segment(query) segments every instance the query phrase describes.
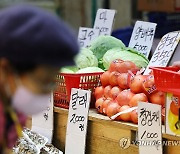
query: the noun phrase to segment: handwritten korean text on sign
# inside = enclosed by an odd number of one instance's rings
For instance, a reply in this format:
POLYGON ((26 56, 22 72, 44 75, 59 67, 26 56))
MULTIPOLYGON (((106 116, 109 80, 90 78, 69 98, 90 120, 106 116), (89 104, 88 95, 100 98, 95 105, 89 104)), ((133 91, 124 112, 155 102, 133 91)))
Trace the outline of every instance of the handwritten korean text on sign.
POLYGON ((156 26, 157 24, 149 22, 137 21, 134 27, 132 35, 129 43, 129 47, 133 48, 144 54, 147 58, 148 57, 151 49, 155 33, 156 26))
POLYGON ((102 9, 98 9, 96 16, 95 22, 94 25, 94 29, 96 29, 100 32, 98 32, 98 36, 101 35, 111 35, 111 33, 113 25, 114 19, 116 12, 116 10, 102 9))
POLYGON ((178 44, 180 37, 180 31, 175 31, 177 32, 172 32, 167 34, 163 36, 158 45, 146 69, 144 74, 146 75, 150 73, 151 69, 150 71, 149 67, 162 66, 167 66, 167 65, 173 54, 178 44))
POLYGON ((32 130, 48 138, 48 142, 51 143, 53 134, 53 93, 52 93, 44 99, 44 103, 46 104, 45 100, 46 102, 47 100, 47 106, 43 107, 46 108, 41 112, 38 114, 32 116, 32 130))
POLYGON ((162 154, 162 137, 161 112, 161 106, 159 105, 148 103, 140 102, 138 105, 138 139, 141 143, 145 143, 143 144, 141 144, 139 148, 139 153, 142 154, 146 153, 148 151, 149 153, 158 154, 162 154))
POLYGON ((90 91, 72 88, 71 93, 71 97, 69 109, 68 121, 66 137, 66 154, 76 153, 80 154, 84 154, 85 149, 85 145, 87 129, 88 115, 90 100, 90 91))
POLYGON ((80 27, 79 30, 78 38, 80 46, 81 47, 88 47, 92 40, 94 40, 97 36, 98 38, 98 32, 99 34, 98 30, 92 29, 93 28, 80 27))

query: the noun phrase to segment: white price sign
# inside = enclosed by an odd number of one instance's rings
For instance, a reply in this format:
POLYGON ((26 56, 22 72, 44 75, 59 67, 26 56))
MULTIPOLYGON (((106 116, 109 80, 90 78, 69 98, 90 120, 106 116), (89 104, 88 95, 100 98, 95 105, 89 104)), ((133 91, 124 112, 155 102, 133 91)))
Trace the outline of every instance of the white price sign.
POLYGON ((97 36, 98 38, 99 31, 95 29, 83 27, 80 27, 79 30, 78 38, 80 46, 80 47, 84 48, 82 47, 88 47, 92 40, 94 40, 97 36))
POLYGON ((152 46, 155 33, 156 27, 157 24, 155 23, 141 21, 137 21, 134 27, 133 32, 131 36, 130 42, 129 43, 129 47, 133 48, 142 53, 147 57, 148 57, 151 50, 151 48, 152 46))
POLYGON ((174 31, 176 32, 171 32, 163 36, 158 45, 148 65, 144 73, 144 75, 148 75, 151 71, 150 67, 156 67, 163 66, 167 66, 167 65, 173 54, 179 42, 180 38, 180 31, 174 31))
POLYGON ((43 101, 48 101, 48 103, 43 102, 46 104, 48 104, 45 110, 40 113, 36 115, 33 115, 32 118, 32 131, 33 131, 44 136, 48 138, 48 142, 51 143, 53 134, 53 119, 54 121, 53 114, 53 93, 51 93, 51 96, 50 94, 49 99, 43 101))
POLYGON ((138 104, 138 136, 139 150, 139 154, 144 154, 148 152, 149 153, 158 154, 162 154, 162 132, 161 113, 161 106, 159 105, 149 103, 141 102, 139 103, 138 104))
POLYGON ((90 91, 72 88, 71 91, 71 96, 69 109, 68 120, 66 135, 66 142, 65 153, 68 154, 73 154, 71 153, 78 154, 83 154, 85 153, 86 135, 87 131, 87 127, 89 108, 91 92, 90 91))
POLYGON ((113 25, 114 21, 115 13, 116 15, 116 10, 104 9, 98 9, 96 16, 95 22, 94 25, 94 29, 97 29, 98 31, 98 35, 111 35, 113 25))

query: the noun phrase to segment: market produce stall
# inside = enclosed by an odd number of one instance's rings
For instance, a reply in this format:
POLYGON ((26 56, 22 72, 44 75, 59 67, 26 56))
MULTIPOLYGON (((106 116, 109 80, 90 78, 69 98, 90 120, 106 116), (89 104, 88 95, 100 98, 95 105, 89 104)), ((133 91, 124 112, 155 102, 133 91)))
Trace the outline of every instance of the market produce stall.
MULTIPOLYGON (((63 72, 60 73, 61 76, 59 82, 64 83, 63 85, 59 84, 54 94, 54 102, 56 107, 54 109, 55 117, 54 126, 55 126, 53 143, 64 152, 67 145, 66 139, 67 135, 66 129, 69 122, 68 119, 68 109, 70 104, 72 103, 70 97, 70 89, 73 88, 78 88, 87 90, 91 90, 92 94, 91 103, 91 107, 88 120, 86 144, 86 153, 139 153, 141 141, 138 132, 140 126, 138 121, 140 114, 138 110, 138 105, 140 101, 146 104, 154 104, 160 107, 159 111, 161 118, 157 117, 157 119, 161 119, 159 128, 161 127, 161 123, 166 125, 159 131, 162 136, 158 141, 162 143, 161 146, 164 153, 171 153, 175 154, 178 153, 180 138, 173 135, 179 135, 178 109, 177 105, 178 101, 171 109, 170 122, 169 117, 165 116, 166 96, 166 90, 157 88, 154 80, 159 76, 155 75, 149 68, 152 66, 161 65, 163 64, 165 67, 170 59, 170 51, 174 51, 178 43, 173 46, 165 52, 165 54, 160 54, 159 47, 164 48, 163 42, 160 42, 150 63, 146 56, 132 48, 126 47, 121 41, 109 36, 101 36, 91 42, 90 47, 81 49, 80 53, 76 59, 76 71, 72 73, 72 68, 63 68, 63 72), (171 135, 167 134, 167 121, 169 122, 170 130, 173 130, 173 134, 171 135), (73 80, 76 78, 76 82, 71 82, 71 87, 69 87, 68 82, 73 80), (99 76, 95 79, 94 75, 99 71, 99 76), (69 95, 67 97, 63 97, 63 92, 69 95), (159 64, 152 63, 157 60, 159 64), (83 79, 85 74, 87 79, 83 79), (163 61, 165 57, 167 60, 163 61), (93 109, 94 105, 96 109, 93 109), (175 122, 171 122, 172 119, 175 122)), ((179 32, 175 32, 167 35, 172 38, 176 41, 174 38, 179 36, 179 32)), ((146 119, 150 118, 152 120, 155 113, 144 116, 146 119)), ((77 139, 73 138, 74 142, 77 139)), ((180 69, 177 69, 175 73, 180 69)))
MULTIPOLYGON (((152 57, 148 59, 149 53, 152 46, 156 24, 147 22, 137 21, 132 36, 131 42, 129 46, 125 46, 123 42, 111 36, 101 35, 94 39, 85 46, 75 58, 75 65, 61 68, 56 77, 56 87, 53 93, 54 113, 53 145, 68 154, 76 153, 111 154, 125 153, 144 154, 145 151, 156 154, 163 153, 177 154, 180 149, 180 123, 179 96, 180 94, 165 88, 160 88, 157 83, 158 78, 166 83, 169 82, 161 73, 158 75, 154 71, 156 66, 164 67, 166 71, 170 69, 173 77, 179 77, 179 68, 173 69, 170 67, 165 68, 168 64, 177 46, 180 39, 180 32, 172 32, 165 35, 159 43, 152 57)), ((90 29, 91 32, 95 31, 90 29)))

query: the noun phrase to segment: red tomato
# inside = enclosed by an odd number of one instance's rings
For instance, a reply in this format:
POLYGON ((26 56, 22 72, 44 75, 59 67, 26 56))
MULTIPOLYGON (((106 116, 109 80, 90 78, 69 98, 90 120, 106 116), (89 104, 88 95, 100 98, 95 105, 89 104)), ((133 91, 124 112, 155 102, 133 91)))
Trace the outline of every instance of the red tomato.
POLYGON ((174 101, 172 101, 170 105, 170 109, 173 114, 178 115, 179 115, 179 107, 178 103, 177 103, 174 101))
POLYGON ((96 99, 95 106, 96 108, 99 113, 103 113, 102 106, 103 103, 105 99, 106 98, 103 97, 99 98, 97 101, 96 99))
POLYGON ((106 111, 107 109, 108 104, 113 100, 109 98, 105 100, 102 105, 102 110, 104 115, 107 115, 106 111))
POLYGON ((107 71, 105 72, 101 75, 100 80, 102 85, 105 86, 109 85, 109 79, 110 73, 111 72, 107 71))
POLYGON ((147 96, 143 93, 138 93, 140 94, 135 94, 132 98, 129 103, 130 107, 138 106, 138 102, 148 102, 148 100, 147 96))
POLYGON ((150 75, 144 80, 143 85, 144 93, 145 91, 148 95, 149 94, 153 93, 157 91, 157 89, 155 85, 154 76, 152 75, 150 75))
POLYGON ((106 98, 110 97, 110 92, 112 88, 113 87, 109 85, 105 87, 104 90, 104 95, 106 98))
POLYGON ((109 96, 113 99, 115 99, 122 90, 117 86, 113 87, 110 91, 110 95, 109 96))
POLYGON ((164 106, 165 104, 165 93, 160 91, 156 91, 158 92, 152 93, 149 97, 149 101, 154 104, 158 104, 164 106))
POLYGON ((132 122, 136 124, 138 124, 138 113, 137 109, 135 110, 134 110, 130 113, 131 119, 132 122))
POLYGON ((117 60, 113 60, 110 65, 109 70, 110 72, 117 71, 117 65, 123 62, 124 62, 124 61, 120 59, 115 59, 117 60))
POLYGON ((130 90, 124 90, 121 92, 120 93, 117 97, 116 100, 117 100, 119 105, 121 106, 125 105, 129 105, 129 103, 131 99, 134 95, 130 90))
POLYGON ((143 92, 143 81, 145 80, 146 76, 142 75, 137 75, 133 78, 132 79, 130 85, 130 87, 131 91, 135 93, 139 93, 143 92))
MULTIPOLYGON (((119 120, 126 121, 127 122, 131 120, 130 113, 131 112, 123 114, 122 114, 116 119, 119 120)), ((130 108, 128 105, 125 105, 121 107, 118 109, 118 112, 121 112, 126 110, 130 108)))
POLYGON ((96 99, 101 98, 99 97, 103 97, 104 93, 104 87, 102 86, 98 87, 95 88, 95 93, 94 94, 96 99))
POLYGON ((118 114, 118 108, 121 106, 117 105, 119 104, 113 101, 111 101, 108 105, 106 111, 107 116, 110 117, 116 114, 117 112, 118 114))
POLYGON ((117 79, 119 87, 123 89, 128 89, 129 88, 128 81, 128 73, 121 73, 118 77, 118 79, 117 79))
POLYGON ((113 86, 117 86, 118 85, 118 81, 117 80, 119 75, 121 75, 117 72, 111 72, 109 80, 110 85, 113 86))

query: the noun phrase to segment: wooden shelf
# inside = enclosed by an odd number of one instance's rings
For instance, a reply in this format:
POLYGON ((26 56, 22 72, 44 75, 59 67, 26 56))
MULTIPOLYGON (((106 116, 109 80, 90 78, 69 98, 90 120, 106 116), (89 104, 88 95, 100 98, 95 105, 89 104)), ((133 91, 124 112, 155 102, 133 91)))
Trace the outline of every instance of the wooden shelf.
MULTIPOLYGON (((136 124, 110 120, 108 117, 97 113, 95 109, 90 109, 89 114, 87 141, 86 153, 98 154, 100 153, 105 154, 109 154, 111 153, 115 154, 117 153, 138 154, 138 146, 131 144, 129 148, 127 149, 121 149, 119 145, 119 140, 124 137, 127 137, 131 139, 131 141, 135 140, 136 136, 136 132, 138 131, 138 127, 136 124)), ((53 141, 54 145, 60 149, 60 150, 64 151, 65 147, 65 141, 67 122, 68 115, 68 111, 69 110, 56 107, 54 107, 54 137, 53 141)), ((163 148, 165 154, 178 154, 180 150, 180 146, 171 146, 167 147, 167 146, 163 148)), ((171 135, 165 134, 165 128, 163 124, 162 128, 163 134, 163 139, 170 141, 175 140, 180 140, 180 137, 175 136, 171 135)))
MULTIPOLYGON (((106 124, 112 124, 110 125, 120 127, 122 128, 131 130, 136 131, 138 130, 138 125, 131 123, 127 122, 113 121, 108 118, 108 117, 97 113, 95 109, 90 109, 89 114, 89 120, 92 121, 102 122, 106 124)), ((163 138, 171 140, 180 140, 180 137, 179 136, 169 135, 170 134, 165 134, 165 127, 166 126, 162 125, 163 138)), ((68 114, 68 110, 66 109, 55 107, 54 108, 54 112, 62 114, 68 114)))
MULTIPOLYGON (((111 119, 108 117, 97 113, 95 109, 90 109, 89 114, 89 120, 92 121, 102 122, 106 124, 110 124, 114 126, 120 127, 124 127, 126 129, 137 131, 137 129, 138 129, 136 124, 123 122, 109 120, 111 119)), ((62 114, 68 114, 68 110, 66 109, 55 107, 54 108, 54 112, 62 114)))

